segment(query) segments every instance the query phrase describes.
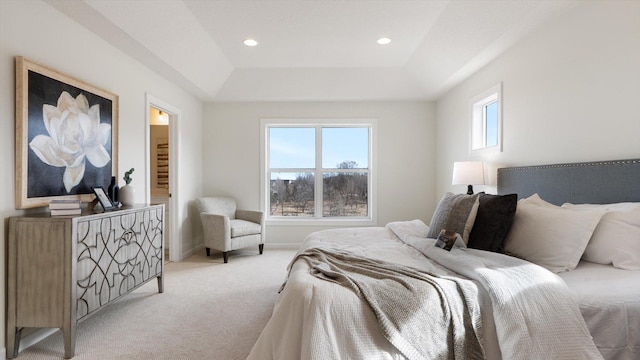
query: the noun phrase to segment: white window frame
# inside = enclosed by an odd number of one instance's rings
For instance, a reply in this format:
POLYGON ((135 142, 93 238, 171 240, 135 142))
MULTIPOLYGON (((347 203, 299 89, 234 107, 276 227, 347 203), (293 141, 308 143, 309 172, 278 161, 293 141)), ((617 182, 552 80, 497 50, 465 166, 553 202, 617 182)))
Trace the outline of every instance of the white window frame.
POLYGON ((494 152, 502 152, 502 83, 499 83, 473 97, 470 102, 470 128, 469 151, 470 155, 477 155, 494 152), (486 146, 487 132, 485 113, 485 107, 495 102, 498 102, 497 109, 497 144, 493 146, 486 146))
MULTIPOLYGON (((377 146, 377 119, 261 119, 260 154, 260 189, 261 207, 265 213, 265 222, 269 225, 336 226, 345 225, 352 226, 375 226, 377 222, 377 174, 376 170, 377 146), (301 217, 297 218, 285 217, 269 217, 269 208, 270 180, 268 175, 269 133, 269 128, 274 126, 289 127, 369 127, 369 148, 368 169, 369 173, 368 190, 368 217, 317 217, 322 211, 322 201, 314 201, 316 217, 301 217)), ((322 179, 322 146, 316 146, 316 158, 315 179, 322 179)), ((315 186, 314 196, 322 198, 322 182, 316 181, 315 186)), ((321 132, 316 131, 316 144, 321 144, 321 132)))

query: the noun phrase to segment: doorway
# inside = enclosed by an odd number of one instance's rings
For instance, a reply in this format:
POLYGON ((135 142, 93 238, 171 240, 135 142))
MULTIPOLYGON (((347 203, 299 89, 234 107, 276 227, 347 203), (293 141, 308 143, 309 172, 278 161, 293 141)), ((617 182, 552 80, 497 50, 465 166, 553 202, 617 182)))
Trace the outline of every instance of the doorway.
MULTIPOLYGON (((148 187, 150 190, 150 202, 153 204, 165 204, 165 219, 169 219, 171 216, 169 197, 169 164, 170 160, 169 153, 169 115, 156 107, 150 105, 149 110, 149 120, 150 124, 149 131, 149 159, 150 173, 148 187)), ((170 232, 170 225, 165 221, 165 261, 170 258, 171 243, 167 236, 170 232)))
POLYGON ((147 191, 146 198, 148 203, 165 205, 164 237, 165 261, 180 261, 182 256, 182 246, 177 220, 181 217, 177 208, 178 200, 178 184, 177 169, 179 154, 178 134, 177 134, 180 115, 180 110, 165 102, 147 93, 147 106, 146 157, 147 191))

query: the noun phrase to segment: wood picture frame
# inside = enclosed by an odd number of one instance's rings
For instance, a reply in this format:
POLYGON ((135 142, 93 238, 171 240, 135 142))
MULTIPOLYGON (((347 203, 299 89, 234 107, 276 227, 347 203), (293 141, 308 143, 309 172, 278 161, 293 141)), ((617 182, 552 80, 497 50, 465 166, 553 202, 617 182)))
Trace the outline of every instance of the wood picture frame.
POLYGON ((92 188, 107 186, 113 176, 117 176, 118 152, 118 122, 119 96, 19 56, 16 60, 16 70, 15 167, 15 208, 22 209, 45 206, 53 199, 79 199, 84 202, 93 201, 95 194, 92 188))

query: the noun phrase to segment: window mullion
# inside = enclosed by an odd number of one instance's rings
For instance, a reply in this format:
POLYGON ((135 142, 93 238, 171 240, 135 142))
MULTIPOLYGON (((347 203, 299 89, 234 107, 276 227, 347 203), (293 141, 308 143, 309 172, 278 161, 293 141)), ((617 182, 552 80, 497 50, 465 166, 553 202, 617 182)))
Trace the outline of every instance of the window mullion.
POLYGON ((315 141, 316 139, 316 148, 315 177, 314 206, 315 204, 315 218, 322 218, 323 202, 323 182, 322 159, 322 126, 317 125, 316 128, 315 141))

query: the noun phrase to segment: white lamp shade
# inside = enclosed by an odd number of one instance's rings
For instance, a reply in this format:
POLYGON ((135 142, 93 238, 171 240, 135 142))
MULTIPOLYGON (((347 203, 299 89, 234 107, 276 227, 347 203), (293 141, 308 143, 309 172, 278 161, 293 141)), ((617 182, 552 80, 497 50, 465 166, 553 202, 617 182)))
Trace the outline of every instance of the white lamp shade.
POLYGON ((484 185, 484 171, 483 162, 479 161, 467 161, 465 162, 454 162, 452 185, 484 185))

